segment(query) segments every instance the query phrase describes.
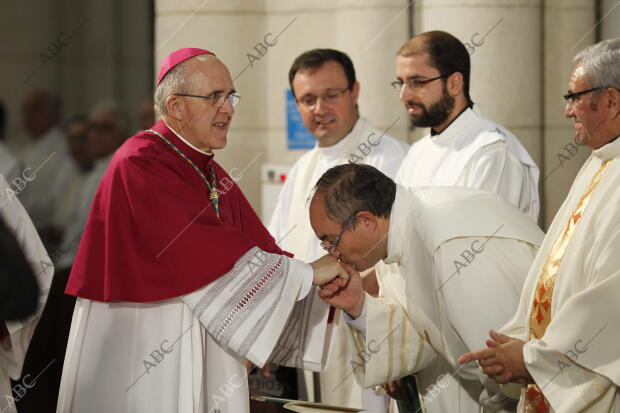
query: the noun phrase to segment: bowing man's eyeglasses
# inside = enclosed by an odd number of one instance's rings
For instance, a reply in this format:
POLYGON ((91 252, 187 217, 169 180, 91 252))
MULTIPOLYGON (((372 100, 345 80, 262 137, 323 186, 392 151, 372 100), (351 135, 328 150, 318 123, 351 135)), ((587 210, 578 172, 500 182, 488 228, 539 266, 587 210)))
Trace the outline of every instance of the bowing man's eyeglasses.
POLYGON ((393 88, 398 91, 402 90, 402 88, 405 84, 410 90, 416 90, 421 88, 430 82, 450 76, 452 74, 446 74, 428 79, 410 78, 403 82, 401 79, 397 80, 390 83, 393 88))
POLYGON ((352 89, 349 87, 341 89, 329 89, 324 92, 321 96, 310 95, 306 95, 301 98, 296 100, 301 106, 308 110, 313 110, 317 104, 319 97, 325 103, 330 104, 335 103, 346 91, 352 89))
POLYGON ((333 241, 321 240, 320 244, 323 249, 329 253, 334 248, 339 244, 341 240, 343 235, 353 222, 355 221, 357 212, 355 213, 347 219, 344 223, 341 232, 335 237, 333 241))
POLYGON ((227 98, 233 108, 237 108, 241 98, 242 97, 232 92, 227 95, 220 91, 217 91, 205 96, 203 95, 199 95, 180 93, 175 93, 171 95, 177 96, 199 98, 207 100, 217 109, 221 108, 225 103, 227 98))

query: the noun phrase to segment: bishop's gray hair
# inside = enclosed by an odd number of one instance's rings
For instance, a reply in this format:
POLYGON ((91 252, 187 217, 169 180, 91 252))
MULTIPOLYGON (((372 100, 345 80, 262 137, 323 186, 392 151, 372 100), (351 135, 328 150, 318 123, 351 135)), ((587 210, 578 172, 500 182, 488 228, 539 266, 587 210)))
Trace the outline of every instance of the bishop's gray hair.
POLYGON ((585 78, 588 80, 590 87, 610 87, 620 90, 620 38, 609 39, 587 47, 577 54, 573 60, 574 66, 581 65, 583 68, 585 78))
POLYGON ((368 211, 378 217, 389 217, 395 199, 396 185, 391 179, 375 168, 368 165, 352 163, 334 166, 324 173, 315 186, 315 194, 323 197, 325 211, 329 218, 342 224, 346 227, 355 227, 355 220, 350 219, 359 211, 368 211))
POLYGON ((157 118, 161 117, 167 113, 166 102, 166 98, 171 95, 177 93, 189 93, 190 75, 186 68, 188 62, 194 59, 201 61, 206 61, 210 58, 215 58, 215 55, 201 54, 186 60, 169 70, 155 89, 154 98, 154 106, 157 118))
POLYGON ((164 77, 155 90, 154 97, 154 105, 157 117, 159 118, 167 113, 166 102, 167 97, 174 93, 185 93, 184 87, 187 83, 188 76, 184 68, 186 62, 183 62, 171 69, 164 77))

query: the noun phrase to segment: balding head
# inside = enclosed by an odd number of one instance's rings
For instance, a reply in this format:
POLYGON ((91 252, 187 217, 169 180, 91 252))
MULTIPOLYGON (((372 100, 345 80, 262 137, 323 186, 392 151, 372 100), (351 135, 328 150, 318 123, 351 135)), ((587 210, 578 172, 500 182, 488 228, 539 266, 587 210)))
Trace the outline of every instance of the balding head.
POLYGON ((317 237, 329 251, 333 255, 360 270, 365 270, 373 266, 387 255, 387 242, 389 227, 389 219, 396 194, 396 184, 388 177, 372 166, 352 163, 334 166, 324 173, 318 181, 309 208, 310 223, 317 237))

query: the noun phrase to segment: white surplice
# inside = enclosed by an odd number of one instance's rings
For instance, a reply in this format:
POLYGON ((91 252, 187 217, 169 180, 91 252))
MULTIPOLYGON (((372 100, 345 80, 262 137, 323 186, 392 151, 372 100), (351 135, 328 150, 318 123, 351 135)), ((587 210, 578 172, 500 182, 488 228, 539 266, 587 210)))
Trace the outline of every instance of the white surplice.
POLYGON ((518 310, 512 320, 502 329, 504 333, 526 341, 523 351, 526 367, 551 405, 551 412, 620 412, 620 351, 618 345, 618 332, 620 328, 620 306, 617 301, 620 283, 620 138, 593 152, 578 174, 565 201, 555 216, 525 283, 518 310), (593 192, 592 197, 569 240, 554 283, 550 307, 551 320, 542 338, 530 340, 530 317, 539 275, 554 243, 564 229, 575 209, 602 163, 607 161, 611 161, 593 192))
MULTIPOLYGON (((408 188, 428 186, 453 186, 473 188, 495 193, 537 221, 539 210, 538 182, 539 170, 525 149, 515 136, 505 128, 483 117, 475 106, 465 110, 445 129, 439 134, 432 136, 430 134, 413 144, 399 170, 395 181, 408 188)), ((403 301, 404 282, 399 275, 396 267, 379 263, 376 268, 377 276, 380 286, 380 295, 389 297, 400 296, 403 301)), ((445 399, 458 399, 459 395, 453 385, 438 396, 438 400, 445 399)), ((439 359, 435 366, 428 367, 428 371, 435 370, 437 376, 448 372, 449 367, 439 359)), ((429 412, 439 413, 443 410, 429 407, 429 412)), ((433 403, 435 407, 441 403, 433 403)))
MULTIPOLYGON (((336 144, 329 147, 318 146, 302 156, 293 166, 282 189, 268 228, 281 248, 294 254, 296 258, 309 262, 317 259, 325 253, 311 228, 309 219, 308 200, 313 187, 321 176, 332 167, 349 162, 371 165, 393 179, 409 148, 408 144, 398 140, 373 127, 367 119, 360 117, 351 132, 336 144)), ((337 311, 327 333, 329 337, 325 342, 325 371, 320 374, 320 389, 322 402, 335 405, 355 407, 362 407, 362 390, 347 373, 351 350, 348 345, 347 331, 340 311, 337 311)), ((369 389, 366 393, 368 400, 363 407, 374 411, 373 405, 382 401, 372 401, 373 395, 369 389)), ((313 334, 318 345, 322 345, 323 337, 317 332, 313 334)), ((308 391, 309 400, 313 400, 312 392, 308 391)), ((316 318, 315 325, 319 325, 320 320, 316 318)), ((307 378, 308 390, 312 390, 307 378)), ((317 302, 321 300, 316 297, 317 302)))
POLYGON ((536 221, 539 213, 539 200, 538 189, 539 169, 518 139, 505 128, 485 118, 474 109, 468 108, 462 113, 442 132, 434 136, 428 135, 412 145, 397 174, 396 182, 406 187, 429 186, 454 186, 474 188, 496 193, 508 202, 516 206, 536 221))
POLYGON ((350 322, 357 352, 366 356, 353 358, 349 369, 364 387, 385 383, 415 373, 424 411, 451 412, 482 412, 479 400, 493 395, 497 401, 506 401, 494 384, 488 381, 476 366, 459 367, 455 360, 463 353, 484 346, 487 331, 492 328, 497 329, 509 319, 517 307, 523 282, 544 234, 530 218, 494 194, 466 188, 416 188, 408 190, 399 185, 390 217, 386 263, 397 265, 405 280, 403 294, 377 298, 366 295, 364 316, 350 322), (440 397, 444 393, 450 393, 451 397, 440 397), (438 364, 443 370, 434 369, 438 364))
MULTIPOLYGON (((250 413, 245 359, 261 367, 269 359, 280 364, 320 370, 321 354, 307 351, 308 306, 317 290, 311 286, 313 274, 311 266, 294 259, 253 248, 241 257, 230 272, 204 287, 185 296, 153 303, 100 302, 77 298, 67 349, 57 409, 59 413, 108 412, 250 413)), ((326 315, 328 306, 322 306, 326 315)))
MULTIPOLYGON (((32 385, 34 377, 45 372, 24 372, 24 383, 20 381, 16 385, 16 391, 12 393, 11 384, 11 379, 18 380, 22 374, 22 370, 27 350, 37 324, 41 316, 47 298, 53 275, 54 267, 28 215, 4 178, 0 174, 0 214, 21 247, 25 257, 30 264, 35 275, 40 289, 39 304, 38 308, 32 316, 20 321, 5 321, 9 335, 0 344, 0 411, 11 413, 16 412, 13 396, 18 399, 24 396, 23 392, 28 390, 25 384, 32 385)), ((49 363, 62 363, 62 360, 50 360, 49 363)))

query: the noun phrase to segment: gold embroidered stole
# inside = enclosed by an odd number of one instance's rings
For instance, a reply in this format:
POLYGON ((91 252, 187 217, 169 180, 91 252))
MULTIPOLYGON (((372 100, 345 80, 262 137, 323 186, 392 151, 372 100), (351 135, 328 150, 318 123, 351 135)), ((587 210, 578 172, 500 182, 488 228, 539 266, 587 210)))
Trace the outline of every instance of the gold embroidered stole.
MULTIPOLYGON (((603 163, 592 179, 584 194, 580 199, 573 213, 560 236, 555 241, 546 258, 540 274, 538 280, 530 316, 530 339, 539 339, 543 337, 551 319, 551 302, 555 281, 562 261, 571 238, 579 221, 586 209, 591 199, 593 193, 610 163, 609 160, 603 163)), ((525 413, 545 413, 549 411, 549 404, 537 384, 531 384, 526 387, 525 402, 525 413)))

